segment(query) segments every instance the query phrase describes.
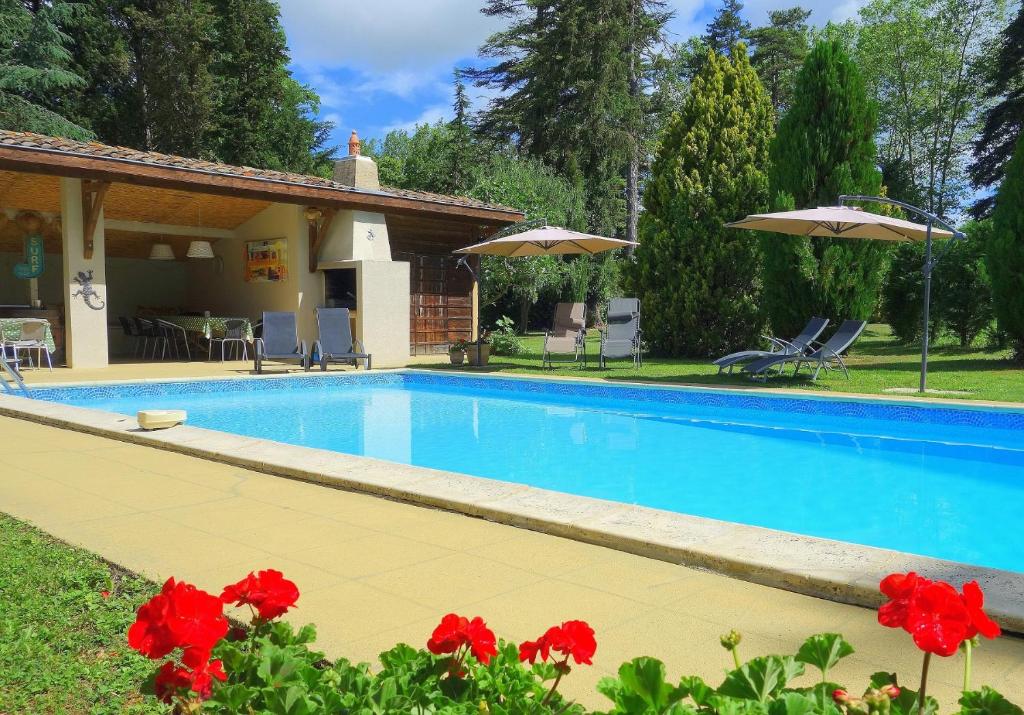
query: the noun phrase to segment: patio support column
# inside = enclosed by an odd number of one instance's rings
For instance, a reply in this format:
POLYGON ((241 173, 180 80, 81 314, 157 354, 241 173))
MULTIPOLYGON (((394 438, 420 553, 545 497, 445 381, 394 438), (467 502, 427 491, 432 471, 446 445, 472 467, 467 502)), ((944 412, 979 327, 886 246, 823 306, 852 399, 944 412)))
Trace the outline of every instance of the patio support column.
POLYGON ((69 367, 106 367, 108 363, 108 351, 105 266, 105 246, 103 210, 100 205, 94 223, 91 256, 87 258, 86 217, 84 207, 82 181, 78 179, 61 178, 61 228, 62 232, 66 346, 66 362, 69 367))

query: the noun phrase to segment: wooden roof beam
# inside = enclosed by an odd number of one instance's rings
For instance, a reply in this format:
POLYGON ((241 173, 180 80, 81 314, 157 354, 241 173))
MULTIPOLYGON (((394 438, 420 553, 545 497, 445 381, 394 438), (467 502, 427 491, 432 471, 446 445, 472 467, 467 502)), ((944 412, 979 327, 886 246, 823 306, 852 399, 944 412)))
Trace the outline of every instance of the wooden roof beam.
POLYGON ((308 223, 309 235, 309 273, 315 273, 317 269, 321 247, 337 211, 330 207, 311 207, 306 209, 305 214, 308 223))
POLYGON ((82 209, 84 230, 83 257, 87 260, 91 260, 94 252, 94 238, 100 212, 102 209, 105 196, 110 187, 110 181, 82 181, 82 209))

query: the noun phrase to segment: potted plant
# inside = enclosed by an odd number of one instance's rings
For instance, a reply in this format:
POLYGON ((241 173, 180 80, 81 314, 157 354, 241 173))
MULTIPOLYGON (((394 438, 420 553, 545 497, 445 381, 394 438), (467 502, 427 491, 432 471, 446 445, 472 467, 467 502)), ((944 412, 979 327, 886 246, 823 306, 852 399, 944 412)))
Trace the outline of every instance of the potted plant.
POLYGON ((452 365, 459 365, 463 364, 469 343, 465 340, 459 340, 452 343, 449 348, 449 356, 452 365))
POLYGON ((466 354, 471 366, 484 366, 488 364, 490 351, 490 343, 488 331, 481 331, 480 335, 477 341, 469 343, 466 350, 466 354))

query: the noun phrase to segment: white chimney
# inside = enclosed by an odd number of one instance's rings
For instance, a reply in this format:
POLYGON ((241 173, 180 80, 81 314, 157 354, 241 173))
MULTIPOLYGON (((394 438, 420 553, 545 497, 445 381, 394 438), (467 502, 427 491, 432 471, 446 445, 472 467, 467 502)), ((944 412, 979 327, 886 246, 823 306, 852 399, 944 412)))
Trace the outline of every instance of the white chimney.
POLYGON ((380 189, 377 164, 369 157, 360 155, 361 144, 356 131, 353 129, 348 145, 349 155, 336 161, 333 173, 333 180, 339 183, 357 188, 375 190, 380 189))

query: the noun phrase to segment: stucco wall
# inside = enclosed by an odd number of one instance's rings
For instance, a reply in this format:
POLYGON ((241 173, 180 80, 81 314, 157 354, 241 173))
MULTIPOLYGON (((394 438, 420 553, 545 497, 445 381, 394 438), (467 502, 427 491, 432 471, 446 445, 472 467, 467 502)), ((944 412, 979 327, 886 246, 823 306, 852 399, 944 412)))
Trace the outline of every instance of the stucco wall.
POLYGON ((315 332, 315 321, 312 314, 313 307, 322 300, 322 279, 308 271, 308 237, 301 207, 283 204, 273 204, 239 227, 234 238, 224 238, 214 242, 214 253, 223 260, 223 271, 218 273, 215 260, 187 260, 189 304, 196 310, 209 310, 212 314, 259 319, 263 311, 292 311, 298 313, 300 338, 311 340, 315 332), (287 279, 279 282, 245 282, 244 277, 245 241, 284 238, 288 243, 287 279))

